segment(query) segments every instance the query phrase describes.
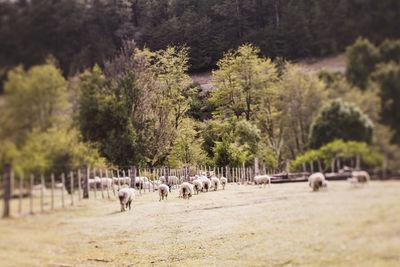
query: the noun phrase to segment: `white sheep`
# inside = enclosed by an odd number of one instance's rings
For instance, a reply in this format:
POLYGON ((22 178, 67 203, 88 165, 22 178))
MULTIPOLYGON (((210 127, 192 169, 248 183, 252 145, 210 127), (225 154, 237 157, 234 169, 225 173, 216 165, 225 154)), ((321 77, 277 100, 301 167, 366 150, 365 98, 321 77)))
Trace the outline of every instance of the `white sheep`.
POLYGON ((32 190, 41 191, 43 188, 43 193, 47 192, 46 191, 46 186, 41 184, 36 184, 38 185, 33 185, 32 190))
POLYGON ((212 177, 211 180, 212 187, 214 188, 214 191, 217 191, 220 181, 218 178, 214 177, 212 177))
POLYGON ((363 184, 367 184, 370 180, 370 175, 365 171, 353 171, 352 174, 352 180, 357 183, 363 184))
POLYGON ((255 184, 262 185, 264 185, 264 188, 267 183, 270 188, 271 178, 269 175, 257 175, 259 176, 255 176, 254 179, 255 184))
POLYGON ((194 195, 193 185, 187 182, 185 182, 180 185, 179 193, 184 199, 186 198, 190 199, 189 198, 194 195))
POLYGON ((164 200, 164 196, 166 200, 167 200, 169 189, 168 185, 164 184, 162 184, 158 186, 159 194, 160 198, 159 201, 164 200))
POLYGON ((198 192, 202 190, 203 186, 203 184, 201 180, 199 179, 195 179, 194 181, 193 179, 193 183, 192 181, 193 185, 194 191, 196 191, 196 194, 200 193, 198 192))
POLYGON ((135 198, 135 189, 131 188, 123 188, 119 190, 118 195, 118 196, 120 200, 121 208, 121 212, 124 211, 125 211, 125 209, 129 207, 129 210, 131 210, 131 203, 135 198))
POLYGON ((203 190, 204 189, 208 192, 211 187, 211 180, 204 176, 201 176, 200 178, 203 184, 203 187, 202 192, 203 190))
POLYGON ((319 172, 317 173, 315 173, 309 176, 308 180, 309 182, 309 186, 314 190, 312 191, 317 191, 321 188, 327 188, 327 182, 324 174, 319 172))
POLYGON ((113 183, 113 180, 110 178, 101 178, 101 183, 103 186, 104 187, 108 188, 112 187, 113 183))
POLYGON ((221 177, 220 180, 220 182, 222 186, 223 190, 224 190, 226 185, 228 181, 227 182, 227 178, 223 177, 221 177))

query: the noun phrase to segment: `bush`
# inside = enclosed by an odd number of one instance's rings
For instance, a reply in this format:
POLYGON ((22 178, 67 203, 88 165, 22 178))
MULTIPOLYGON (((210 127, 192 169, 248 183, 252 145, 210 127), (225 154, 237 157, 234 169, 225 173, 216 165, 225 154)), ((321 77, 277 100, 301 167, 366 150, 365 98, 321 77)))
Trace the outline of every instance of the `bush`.
POLYGON ((352 140, 365 142, 369 144, 372 142, 373 130, 373 125, 369 118, 361 111, 358 108, 351 104, 343 102, 339 99, 336 99, 324 107, 321 112, 314 121, 311 127, 310 140, 310 147, 315 149, 336 139, 342 139, 346 141, 352 140))

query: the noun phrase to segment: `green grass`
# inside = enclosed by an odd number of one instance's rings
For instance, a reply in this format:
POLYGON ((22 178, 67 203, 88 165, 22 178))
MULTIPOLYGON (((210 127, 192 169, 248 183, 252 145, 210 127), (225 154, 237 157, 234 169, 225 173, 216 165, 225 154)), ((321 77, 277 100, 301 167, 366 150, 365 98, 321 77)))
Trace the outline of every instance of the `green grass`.
POLYGON ((76 206, 50 213, 13 219, 0 220, 0 262, 2 266, 138 266, 344 266, 400 266, 400 181, 372 182, 369 186, 356 188, 345 182, 330 182, 328 192, 311 192, 306 183, 274 184, 269 188, 260 188, 256 186, 229 185, 225 191, 202 193, 188 201, 178 198, 175 191, 167 201, 159 202, 157 193, 147 193, 137 197, 132 211, 120 213, 118 200, 93 200, 80 202, 76 206))

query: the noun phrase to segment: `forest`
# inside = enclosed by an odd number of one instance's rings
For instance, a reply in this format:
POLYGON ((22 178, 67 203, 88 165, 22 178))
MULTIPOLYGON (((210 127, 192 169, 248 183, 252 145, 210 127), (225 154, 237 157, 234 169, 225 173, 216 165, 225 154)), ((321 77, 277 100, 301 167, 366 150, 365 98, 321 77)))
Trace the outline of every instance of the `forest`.
POLYGON ((5 163, 12 163, 15 173, 60 173, 87 164, 93 167, 113 166, 124 169, 132 165, 140 167, 200 165, 241 167, 242 163, 251 166, 255 157, 265 160, 269 170, 283 170, 288 159, 292 171, 301 170, 302 163, 322 159, 325 170, 336 158, 351 166, 356 155, 361 156, 363 168, 399 168, 400 122, 400 38, 396 25, 400 25, 400 3, 394 0, 380 1, 306 1, 273 0, 269 1, 186 0, 164 1, 133 0, 129 1, 56 1, 22 0, 0 2, 0 72, 3 92, 0 104, 0 170, 5 163), (308 73, 294 61, 300 58, 322 56, 346 51, 346 73, 324 71, 308 73), (203 70, 212 70, 211 90, 204 90, 188 74, 203 70))
POLYGON ((393 39, 400 38, 400 34, 397 27, 400 23, 400 3, 396 0, 377 1, 373 0, 240 0, 96 0, 0 0, 0 76, 3 81, 8 70, 22 63, 26 68, 39 64, 43 64, 50 53, 56 58, 65 78, 98 64, 103 68, 105 60, 110 60, 120 49, 124 40, 134 39, 140 48, 146 47, 153 51, 164 49, 168 46, 184 46, 189 48, 189 71, 199 71, 214 68, 225 52, 245 43, 251 43, 258 47, 262 55, 269 58, 281 57, 287 60, 313 56, 317 57, 342 51, 360 36, 367 38, 376 45, 386 38, 393 39))

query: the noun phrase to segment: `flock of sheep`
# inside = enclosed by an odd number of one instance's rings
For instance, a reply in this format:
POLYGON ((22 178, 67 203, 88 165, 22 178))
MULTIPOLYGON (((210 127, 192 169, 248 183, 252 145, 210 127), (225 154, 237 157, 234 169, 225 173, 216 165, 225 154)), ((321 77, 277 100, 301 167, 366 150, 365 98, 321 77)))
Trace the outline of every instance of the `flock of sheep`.
MULTIPOLYGON (((175 176, 168 177, 168 183, 167 185, 165 177, 160 177, 160 181, 150 181, 145 177, 137 177, 135 187, 141 189, 146 188, 150 189, 151 184, 159 193, 159 201, 163 200, 167 200, 169 192, 171 192, 171 188, 174 186, 179 188, 179 197, 187 199, 200 192, 207 192, 211 190, 217 191, 220 186, 222 186, 223 191, 228 181, 225 177, 218 178, 214 172, 208 172, 188 178, 190 179, 186 182, 182 182, 178 187, 178 178, 175 176)), ((118 196, 120 200, 121 211, 125 211, 127 208, 131 209, 131 203, 135 198, 135 189, 128 187, 123 187, 118 192, 118 196)), ((314 173, 309 176, 308 181, 309 185, 313 191, 317 191, 321 189, 327 189, 328 184, 325 175, 319 171, 318 173, 314 173)), ((353 171, 351 177, 347 180, 353 184, 364 184, 369 182, 370 177, 367 171, 353 171)), ((254 184, 264 186, 268 185, 270 188, 271 180, 271 176, 267 175, 259 175, 254 177, 254 184)), ((130 178, 116 178, 119 179, 127 179, 119 181, 125 184, 130 184, 130 178)), ((106 186, 109 186, 108 181, 106 186)), ((108 178, 102 178, 105 179, 112 179, 108 178)))

